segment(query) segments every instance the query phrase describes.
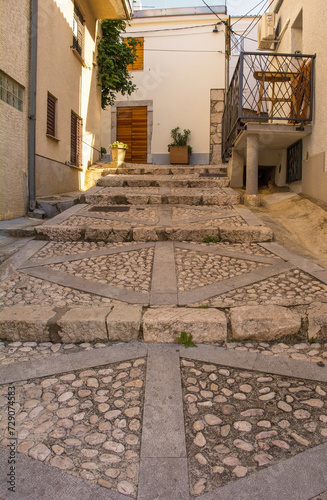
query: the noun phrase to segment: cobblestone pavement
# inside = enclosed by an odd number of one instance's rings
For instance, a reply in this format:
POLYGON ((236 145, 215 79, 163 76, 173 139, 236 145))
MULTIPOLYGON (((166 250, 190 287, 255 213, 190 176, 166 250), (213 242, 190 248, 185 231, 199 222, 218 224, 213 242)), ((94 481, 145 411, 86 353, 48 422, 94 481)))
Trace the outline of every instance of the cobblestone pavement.
POLYGON ((325 404, 327 392, 327 384, 318 384, 280 377, 223 368, 210 364, 196 363, 182 359, 183 393, 186 417, 186 431, 191 491, 194 496, 214 489, 233 480, 233 476, 237 478, 241 478, 259 469, 295 455, 310 447, 315 446, 327 439, 327 410, 325 404))
MULTIPOLYGON (((75 476, 131 496, 136 497, 139 466, 141 425, 144 394, 145 358, 106 366, 96 369, 80 370, 49 378, 36 379, 15 384, 16 403, 14 408, 18 426, 17 439, 17 451, 37 460, 41 461, 75 476)), ((5 436, 7 424, 6 418, 8 386, 4 386, 1 391, 0 404, 2 409, 0 425, 1 431, 5 436)), ((1 440, 2 447, 8 445, 8 437, 1 440)))
MULTIPOLYGON (((24 468, 17 471, 17 487, 20 473, 35 477, 37 463, 47 467, 47 483, 42 483, 42 494, 33 498, 90 498, 76 493, 68 497, 64 490, 72 477, 81 481, 77 485, 94 489, 100 499, 105 490, 109 499, 137 498, 198 499, 235 498, 267 500, 281 498, 297 499, 325 498, 318 493, 327 490, 326 466, 327 416, 327 371, 316 364, 292 359, 286 365, 276 350, 276 345, 262 344, 264 351, 258 355, 248 342, 247 352, 237 350, 240 346, 186 348, 172 345, 162 346, 139 344, 123 345, 89 344, 73 345, 22 343, 2 344, 1 352, 13 356, 14 364, 2 364, 0 394, 0 454, 3 459, 8 453, 8 393, 15 395, 10 415, 15 414, 15 453, 24 459, 24 468), (276 496, 281 482, 286 490, 294 477, 297 486, 284 497, 276 496), (273 363, 262 366, 263 352, 270 352, 273 363), (318 453, 322 448, 326 460, 315 461, 310 453, 318 453), (304 466, 313 479, 307 482, 299 472, 304 466), (30 377, 37 367, 38 377, 30 377), (294 459, 299 461, 297 468, 292 464, 294 459), (27 357, 33 363, 24 363, 27 357)), ((16 499, 30 498, 29 482, 25 479, 23 489, 18 489, 16 499)), ((7 461, 3 460, 0 469, 0 484, 4 484, 4 473, 7 461)), ((308 345, 293 346, 296 351, 306 352, 308 345)))

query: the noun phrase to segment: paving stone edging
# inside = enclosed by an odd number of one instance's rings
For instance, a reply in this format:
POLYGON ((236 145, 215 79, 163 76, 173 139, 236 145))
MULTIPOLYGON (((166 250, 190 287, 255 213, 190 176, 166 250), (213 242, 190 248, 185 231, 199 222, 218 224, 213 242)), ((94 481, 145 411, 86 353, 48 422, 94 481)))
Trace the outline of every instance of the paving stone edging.
POLYGON ((278 306, 253 306, 233 307, 226 311, 213 308, 171 307, 147 307, 135 304, 118 304, 94 307, 56 307, 32 305, 7 307, 0 311, 0 339, 12 341, 31 341, 44 342, 48 341, 65 343, 121 341, 128 342, 138 340, 163 343, 172 342, 184 331, 192 335, 195 342, 206 343, 246 340, 257 341, 273 341, 285 338, 304 338, 308 340, 327 339, 327 304, 317 303, 303 308, 302 314, 286 307, 278 306))

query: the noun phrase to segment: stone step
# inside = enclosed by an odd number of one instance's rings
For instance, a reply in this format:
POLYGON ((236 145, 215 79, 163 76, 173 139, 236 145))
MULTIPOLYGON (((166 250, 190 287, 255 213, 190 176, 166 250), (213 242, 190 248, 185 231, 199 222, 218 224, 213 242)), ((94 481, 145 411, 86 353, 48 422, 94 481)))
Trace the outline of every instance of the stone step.
MULTIPOLYGON (((183 188, 221 188, 229 186, 229 178, 223 174, 219 177, 199 177, 200 174, 194 174, 194 176, 186 175, 146 175, 141 176, 127 175, 108 175, 99 179, 96 186, 107 187, 160 187, 183 188)), ((217 174, 202 174, 204 175, 219 175, 217 174)))
POLYGON ((125 166, 116 168, 110 168, 110 174, 135 175, 189 175, 205 173, 210 173, 214 174, 225 173, 227 172, 227 167, 222 165, 156 165, 146 164, 142 165, 138 164, 125 164, 125 166))
POLYGON ((125 188, 113 187, 111 188, 101 188, 84 193, 80 198, 80 202, 89 204, 106 206, 111 205, 135 205, 158 204, 162 204, 203 205, 230 206, 237 205, 240 201, 240 195, 230 188, 208 188, 203 190, 192 188, 175 188, 155 187, 133 188, 127 187, 125 188))
POLYGON ((120 226, 116 224, 94 225, 90 224, 80 225, 43 225, 35 229, 37 239, 56 241, 82 241, 129 242, 181 241, 203 242, 207 238, 219 241, 234 243, 254 243, 272 241, 273 237, 273 233, 270 228, 263 226, 249 226, 233 227, 226 225, 226 221, 219 225, 219 221, 213 221, 211 225, 205 225, 200 223, 191 225, 190 224, 169 226, 146 226, 134 227, 130 224, 122 221, 120 226))
POLYGON ((298 339, 300 335, 308 340, 315 337, 311 326, 319 322, 320 333, 327 330, 327 311, 326 304, 320 304, 319 315, 310 305, 300 311, 294 311, 284 306, 257 306, 231 307, 229 311, 224 311, 214 308, 202 309, 198 308, 165 306, 160 308, 146 307, 136 304, 121 304, 93 307, 72 306, 68 307, 58 307, 31 305, 5 307, 0 313, 0 338, 10 341, 18 341, 57 342, 70 343, 74 342, 133 341, 142 339, 146 342, 175 343, 182 333, 191 334, 194 342, 205 343, 232 341, 232 339, 258 341, 274 341, 284 338, 298 339))

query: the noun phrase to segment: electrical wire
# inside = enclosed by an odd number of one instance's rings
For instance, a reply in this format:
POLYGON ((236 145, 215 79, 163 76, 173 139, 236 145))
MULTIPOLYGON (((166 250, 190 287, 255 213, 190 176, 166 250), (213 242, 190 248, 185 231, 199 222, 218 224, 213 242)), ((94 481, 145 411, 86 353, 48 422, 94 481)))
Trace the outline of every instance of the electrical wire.
MULTIPOLYGON (((261 12, 264 8, 263 6, 253 20, 246 29, 243 34, 239 34, 233 33, 244 38, 245 39, 247 39, 246 34, 249 33, 250 29, 253 30, 260 21, 261 17, 261 12), (254 20, 257 19, 256 21, 254 20), (254 22, 254 26, 253 24, 254 22)), ((240 41, 237 41, 231 49, 231 51, 233 50, 239 45, 240 41)), ((269 10, 274 1, 275 0, 271 0, 270 4, 269 2, 268 10, 269 10)))
POLYGON ((148 49, 144 48, 144 51, 164 52, 173 52, 192 53, 218 53, 225 54, 225 52, 218 50, 197 50, 173 49, 148 49))
POLYGON ((163 29, 151 30, 145 31, 147 30, 139 31, 129 31, 125 33, 127 34, 131 33, 132 34, 149 33, 160 32, 171 31, 180 30, 193 29, 201 27, 209 27, 214 26, 218 23, 213 23, 211 24, 204 24, 192 26, 188 26, 175 28, 167 28, 163 29))
MULTIPOLYGON (((231 25, 232 28, 236 23, 240 22, 243 18, 248 17, 251 12, 255 9, 261 4, 265 2, 267 2, 267 0, 260 0, 258 4, 256 5, 250 10, 247 13, 243 15, 236 21, 232 24, 231 25)), ((232 16, 235 17, 237 16, 232 16)))
POLYGON ((216 12, 204 1, 206 0, 202 0, 202 1, 209 10, 224 24, 230 29, 229 25, 228 25, 227 21, 224 20, 220 18, 216 12))

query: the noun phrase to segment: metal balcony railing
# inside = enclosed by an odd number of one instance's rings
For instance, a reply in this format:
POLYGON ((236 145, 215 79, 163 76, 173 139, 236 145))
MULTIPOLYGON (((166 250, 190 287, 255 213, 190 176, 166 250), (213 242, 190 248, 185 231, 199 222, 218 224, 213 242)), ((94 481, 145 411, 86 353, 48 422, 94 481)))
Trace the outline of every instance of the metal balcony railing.
POLYGON ((247 52, 242 52, 236 67, 227 93, 223 117, 222 136, 222 159, 226 162, 230 156, 231 150, 239 132, 245 128, 247 122, 266 123, 273 123, 279 121, 283 121, 290 124, 298 124, 302 130, 306 122, 312 122, 314 81, 314 64, 315 56, 311 55, 247 52))

